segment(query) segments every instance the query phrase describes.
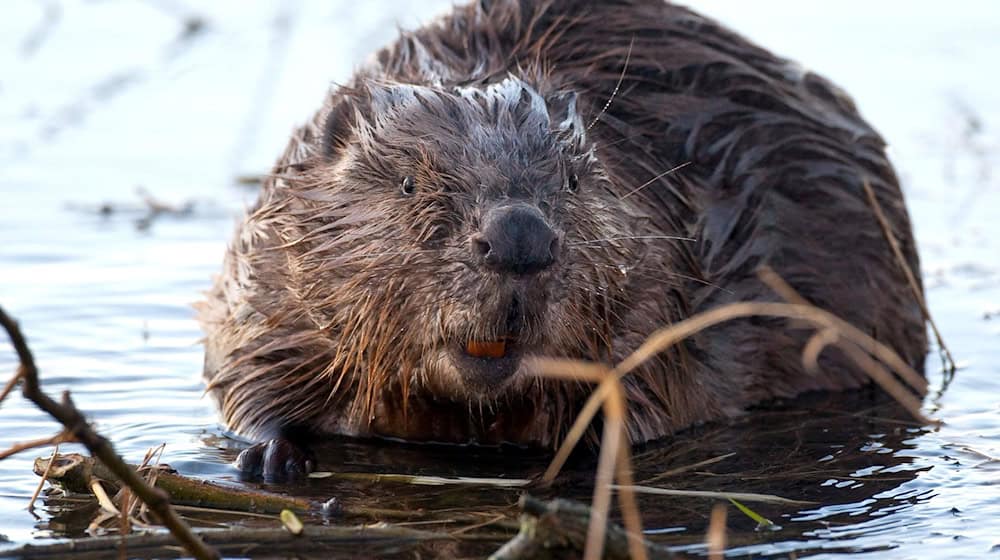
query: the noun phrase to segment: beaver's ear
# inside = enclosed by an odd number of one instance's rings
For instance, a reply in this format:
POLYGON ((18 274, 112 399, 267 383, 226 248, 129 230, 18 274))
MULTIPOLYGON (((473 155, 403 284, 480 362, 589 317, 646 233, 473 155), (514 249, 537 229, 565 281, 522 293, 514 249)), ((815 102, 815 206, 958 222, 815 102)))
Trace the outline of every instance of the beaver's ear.
POLYGON ((577 94, 573 91, 559 91, 547 96, 546 101, 552 130, 558 133, 563 140, 579 147, 584 146, 585 134, 585 129, 577 109, 577 94))
POLYGON ((342 90, 334 94, 334 102, 324 122, 323 129, 323 154, 327 157, 332 157, 341 151, 347 146, 354 134, 360 104, 357 95, 353 92, 342 90))
POLYGON ((331 157, 343 149, 352 141, 380 130, 395 116, 417 101, 419 88, 404 84, 369 82, 357 88, 342 88, 335 94, 333 104, 325 120, 323 137, 324 155, 331 157))

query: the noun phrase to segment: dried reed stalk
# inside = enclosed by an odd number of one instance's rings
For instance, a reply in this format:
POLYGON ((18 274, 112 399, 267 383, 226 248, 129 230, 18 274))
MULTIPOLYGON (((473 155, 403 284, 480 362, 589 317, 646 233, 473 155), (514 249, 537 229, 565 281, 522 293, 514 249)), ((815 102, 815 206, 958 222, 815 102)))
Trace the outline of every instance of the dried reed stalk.
POLYGON ((604 409, 604 426, 598 463, 589 529, 584 558, 588 560, 600 558, 603 549, 613 484, 617 482, 619 502, 630 539, 630 552, 634 558, 646 558, 642 542, 641 518, 633 492, 628 442, 624 423, 627 406, 621 381, 623 377, 662 351, 692 335, 717 324, 739 318, 755 316, 769 316, 802 321, 818 330, 803 349, 803 364, 807 369, 814 368, 820 353, 826 346, 835 345, 876 383, 903 406, 914 418, 923 423, 933 423, 921 412, 921 401, 913 394, 924 395, 927 391, 927 381, 892 350, 832 313, 811 305, 771 269, 766 267, 758 271, 761 280, 788 302, 746 302, 729 304, 703 312, 656 331, 636 350, 613 368, 580 360, 547 358, 531 358, 528 363, 533 374, 549 378, 590 382, 596 385, 542 478, 544 482, 552 482, 600 409, 604 409))

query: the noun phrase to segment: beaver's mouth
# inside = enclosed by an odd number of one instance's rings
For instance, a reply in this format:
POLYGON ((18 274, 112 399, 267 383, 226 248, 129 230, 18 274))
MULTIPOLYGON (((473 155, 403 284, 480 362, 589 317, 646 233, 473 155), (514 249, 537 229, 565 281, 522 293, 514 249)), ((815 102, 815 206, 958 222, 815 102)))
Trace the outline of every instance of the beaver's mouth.
POLYGON ((524 320, 519 300, 514 296, 508 305, 506 316, 496 327, 490 330, 497 335, 488 339, 472 338, 455 345, 452 353, 454 362, 467 389, 486 395, 497 393, 517 371, 524 353, 524 345, 521 340, 524 320))
POLYGON ((519 366, 523 355, 522 346, 512 339, 486 342, 472 341, 468 342, 464 348, 459 348, 453 354, 454 363, 458 368, 466 389, 484 395, 491 395, 499 391, 516 372, 519 366), (478 350, 484 351, 479 353, 473 353, 478 350))

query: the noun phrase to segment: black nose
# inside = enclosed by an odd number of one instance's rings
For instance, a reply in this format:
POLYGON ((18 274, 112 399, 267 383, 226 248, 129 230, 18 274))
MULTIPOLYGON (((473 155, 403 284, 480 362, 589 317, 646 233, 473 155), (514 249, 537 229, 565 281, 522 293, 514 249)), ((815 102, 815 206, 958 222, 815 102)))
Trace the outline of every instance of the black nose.
POLYGON ((525 275, 537 273, 549 267, 557 258, 559 249, 559 237, 546 223, 540 211, 531 205, 520 203, 501 207, 489 211, 484 218, 481 231, 471 238, 471 250, 480 263, 497 272, 519 275, 525 275))

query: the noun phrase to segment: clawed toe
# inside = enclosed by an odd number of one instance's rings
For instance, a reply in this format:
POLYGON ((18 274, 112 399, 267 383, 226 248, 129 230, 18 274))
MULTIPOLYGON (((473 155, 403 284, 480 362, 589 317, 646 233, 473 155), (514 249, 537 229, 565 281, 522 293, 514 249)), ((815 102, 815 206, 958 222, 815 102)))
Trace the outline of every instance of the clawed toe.
POLYGON ((276 438, 252 446, 242 451, 237 458, 235 464, 244 479, 249 479, 262 477, 266 482, 275 482, 303 478, 314 470, 316 462, 313 453, 308 449, 283 438, 276 438))

